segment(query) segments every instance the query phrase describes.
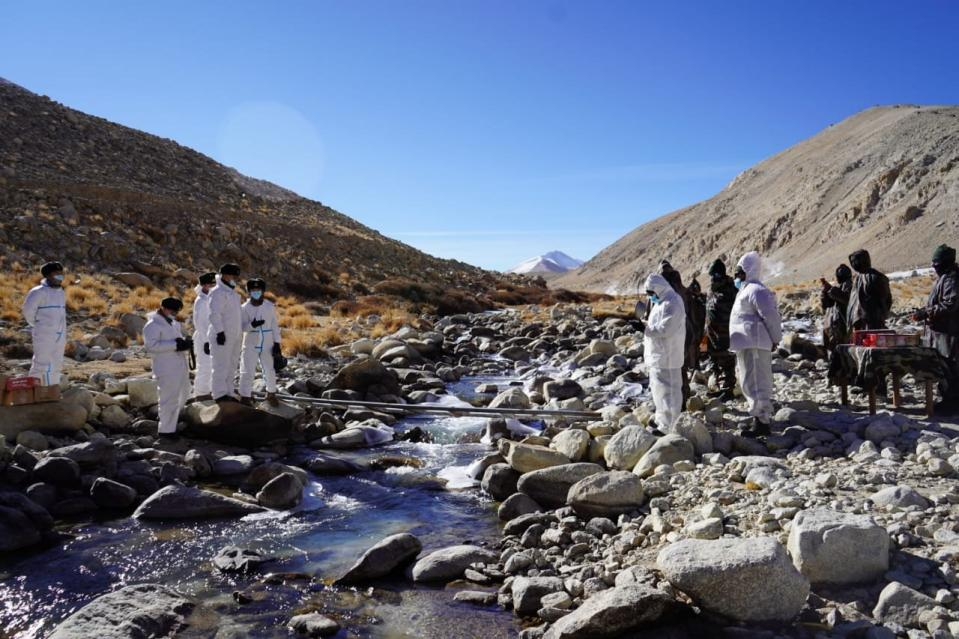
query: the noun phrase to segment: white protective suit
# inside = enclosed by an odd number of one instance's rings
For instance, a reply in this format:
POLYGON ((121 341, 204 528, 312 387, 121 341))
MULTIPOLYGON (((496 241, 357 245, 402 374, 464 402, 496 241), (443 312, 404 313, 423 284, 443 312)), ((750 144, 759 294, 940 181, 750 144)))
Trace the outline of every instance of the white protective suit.
POLYGON ((208 335, 210 324, 210 306, 209 302, 210 292, 204 293, 200 285, 195 287, 196 297, 193 308, 192 320, 194 329, 193 337, 194 341, 194 350, 196 361, 196 367, 193 392, 195 396, 212 395, 212 368, 213 364, 212 355, 205 354, 203 346, 208 340, 208 335))
POLYGON ((32 330, 33 357, 28 375, 37 378, 43 386, 59 385, 66 341, 66 322, 65 293, 63 288, 50 286, 44 278, 41 284, 31 289, 26 296, 22 308, 23 317, 32 330))
POLYGON ((212 394, 214 399, 226 396, 233 396, 236 389, 235 383, 240 361, 242 342, 241 298, 238 291, 223 283, 219 274, 216 276, 217 284, 210 292, 210 323, 206 341, 210 343, 212 359, 212 394), (224 332, 226 339, 225 344, 221 345, 217 343, 216 337, 219 332, 224 332))
POLYGON ((775 294, 761 283, 761 258, 757 252, 750 252, 743 256, 738 263, 746 275, 746 281, 741 285, 733 306, 730 319, 730 351, 735 352, 737 359, 737 376, 741 389, 749 404, 750 414, 764 423, 770 422, 773 416, 771 351, 782 339, 781 319, 775 294))
POLYGON ((254 379, 258 361, 262 370, 267 393, 277 392, 276 375, 274 367, 272 351, 274 343, 280 343, 280 333, 274 304, 265 298, 259 306, 254 305, 250 299, 242 305, 242 325, 244 330, 239 386, 240 397, 251 397, 254 379), (265 323, 257 327, 252 327, 252 322, 261 320, 265 323))
POLYGON ((189 397, 190 389, 190 378, 187 351, 176 351, 176 340, 183 337, 179 322, 165 318, 159 313, 155 312, 150 315, 143 331, 145 350, 151 355, 153 374, 158 383, 159 395, 158 413, 159 417, 159 433, 175 433, 180 411, 189 397))
POLYGON ((682 368, 685 356, 686 313, 683 300, 660 274, 652 274, 646 280, 645 289, 654 292, 660 300, 652 305, 644 333, 644 358, 647 368, 653 400, 656 409, 655 420, 658 427, 665 431, 670 429, 681 413, 683 401, 682 394, 682 368))

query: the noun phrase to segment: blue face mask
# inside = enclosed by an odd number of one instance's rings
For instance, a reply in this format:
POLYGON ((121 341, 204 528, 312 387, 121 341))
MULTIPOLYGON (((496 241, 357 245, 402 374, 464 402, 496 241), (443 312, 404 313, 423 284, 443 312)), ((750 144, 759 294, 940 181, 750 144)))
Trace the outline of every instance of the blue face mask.
POLYGON ((659 304, 661 301, 660 297, 656 294, 654 293, 649 296, 649 298, 650 302, 654 304, 659 304))
POLYGON ((734 284, 737 289, 741 289, 744 285, 744 281, 739 278, 735 278, 734 280, 734 284))
POLYGON ((263 297, 263 292, 259 290, 253 290, 250 294, 251 298, 255 300, 259 300, 263 297))

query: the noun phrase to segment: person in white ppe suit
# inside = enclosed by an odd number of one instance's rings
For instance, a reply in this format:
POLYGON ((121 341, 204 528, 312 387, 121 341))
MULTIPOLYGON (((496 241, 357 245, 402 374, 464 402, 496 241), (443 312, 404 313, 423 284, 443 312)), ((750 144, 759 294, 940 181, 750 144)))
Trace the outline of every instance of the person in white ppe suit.
POLYGON ((682 369, 685 360, 686 314, 683 300, 662 275, 652 273, 645 282, 645 289, 652 305, 648 318, 644 326, 640 322, 644 335, 644 357, 650 382, 650 387, 655 407, 655 425, 651 424, 655 431, 668 432, 680 415, 683 404, 683 382, 682 369))
POLYGON ((159 310, 151 314, 143 330, 143 338, 146 352, 151 356, 153 374, 158 383, 159 397, 158 412, 159 420, 158 435, 162 438, 175 436, 180 412, 189 396, 190 384, 188 353, 193 347, 192 339, 184 338, 176 315, 183 307, 182 301, 177 298, 169 297, 162 301, 159 310))
POLYGON ((262 279, 255 278, 248 281, 246 286, 249 298, 242 306, 242 324, 244 332, 239 383, 241 402, 252 405, 252 393, 255 374, 258 362, 262 371, 267 395, 267 401, 274 405, 278 403, 276 397, 277 387, 274 357, 281 354, 280 333, 275 306, 272 302, 264 297, 266 285, 262 279))
POLYGON ((196 365, 193 394, 197 400, 212 400, 212 359, 210 347, 207 337, 210 325, 210 311, 209 298, 210 292, 216 282, 216 273, 207 273, 199 277, 198 284, 195 288, 196 297, 194 302, 192 318, 194 331, 193 336, 196 365))
POLYGON ((240 273, 239 265, 225 264, 220 269, 219 273, 216 277, 217 283, 210 293, 210 324, 207 335, 212 357, 212 394, 216 401, 237 401, 235 394, 236 387, 235 383, 241 356, 242 338, 241 299, 239 294, 235 289, 240 273))
POLYGON ((749 252, 740 259, 737 265, 734 282, 739 290, 732 308, 729 330, 730 338, 730 351, 736 353, 736 374, 741 389, 748 403, 750 414, 754 417, 752 426, 743 433, 748 436, 768 435, 774 410, 772 399, 773 386, 771 352, 782 339, 781 319, 775 294, 761 282, 762 257, 756 252, 749 252))
POLYGON ((33 355, 28 375, 37 379, 44 386, 58 386, 60 382, 66 339, 66 311, 65 294, 61 284, 64 278, 62 265, 58 262, 48 262, 42 266, 41 273, 43 278, 40 284, 29 291, 22 306, 22 313, 32 332, 33 355))

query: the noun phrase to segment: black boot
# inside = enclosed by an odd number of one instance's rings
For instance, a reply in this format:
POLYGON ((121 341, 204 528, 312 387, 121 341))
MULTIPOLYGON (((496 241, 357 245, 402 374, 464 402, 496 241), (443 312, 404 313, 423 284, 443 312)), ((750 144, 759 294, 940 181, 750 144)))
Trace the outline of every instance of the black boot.
POLYGON ((755 438, 770 435, 770 426, 768 422, 764 422, 757 417, 754 417, 751 421, 750 425, 742 432, 743 437, 755 438))

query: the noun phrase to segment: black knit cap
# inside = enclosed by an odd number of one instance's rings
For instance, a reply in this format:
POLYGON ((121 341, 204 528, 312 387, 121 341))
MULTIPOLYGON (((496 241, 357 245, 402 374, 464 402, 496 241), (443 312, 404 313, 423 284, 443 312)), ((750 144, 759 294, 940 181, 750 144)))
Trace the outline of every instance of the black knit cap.
POLYGON ((216 272, 209 272, 202 275, 198 278, 199 283, 202 287, 202 285, 215 284, 216 278, 216 272))
POLYGON ((934 252, 932 262, 947 266, 955 264, 956 260, 956 249, 944 244, 937 247, 934 252))
POLYGON ((248 280, 246 284, 246 289, 249 291, 255 289, 266 291, 266 284, 264 280, 260 278, 253 278, 248 280))
POLYGON ((720 259, 716 259, 712 264, 709 269, 708 274, 714 277, 726 276, 727 272, 724 262, 720 259))
POLYGON ((64 271, 62 264, 54 261, 45 263, 41 268, 41 273, 43 277, 47 277, 53 273, 62 272, 64 271))
POLYGON ((240 267, 236 264, 231 263, 227 263, 222 265, 219 271, 221 275, 231 275, 239 277, 240 275, 240 267))
POLYGON ((182 310, 183 306, 183 302, 179 298, 173 297, 166 297, 161 302, 161 307, 176 312, 182 310))

